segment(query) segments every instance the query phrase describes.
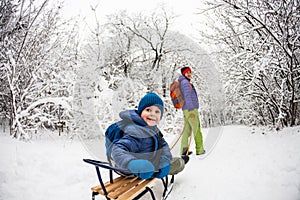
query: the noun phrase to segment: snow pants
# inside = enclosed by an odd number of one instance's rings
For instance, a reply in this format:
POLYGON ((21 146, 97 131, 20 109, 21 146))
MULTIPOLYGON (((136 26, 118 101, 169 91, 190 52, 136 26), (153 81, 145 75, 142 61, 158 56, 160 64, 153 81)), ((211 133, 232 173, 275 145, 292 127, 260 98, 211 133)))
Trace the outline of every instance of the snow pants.
POLYGON ((199 116, 198 111, 199 110, 195 109, 190 111, 186 110, 183 111, 184 117, 184 123, 185 121, 184 129, 182 134, 181 147, 180 153, 182 154, 184 148, 187 148, 189 145, 189 137, 192 136, 192 131, 194 135, 194 139, 196 147, 196 154, 201 154, 204 152, 203 143, 202 132, 201 132, 199 116))
POLYGON ((175 175, 182 171, 185 167, 185 163, 183 159, 180 157, 173 157, 170 167, 170 171, 169 174, 171 175, 175 175))

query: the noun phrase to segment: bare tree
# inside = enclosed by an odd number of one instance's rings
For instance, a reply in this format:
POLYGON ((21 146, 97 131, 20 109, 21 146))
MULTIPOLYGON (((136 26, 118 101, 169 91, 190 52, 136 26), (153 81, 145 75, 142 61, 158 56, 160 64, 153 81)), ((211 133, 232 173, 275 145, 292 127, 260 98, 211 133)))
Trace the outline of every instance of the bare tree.
MULTIPOLYGON (((109 18, 112 20, 108 23, 111 31, 120 35, 119 45, 123 46, 124 53, 120 54, 124 56, 123 61, 124 72, 126 72, 126 76, 130 75, 130 77, 134 78, 133 75, 140 76, 136 71, 137 70, 145 72, 146 71, 147 73, 145 81, 149 82, 148 90, 153 90, 157 88, 152 76, 153 71, 159 71, 163 57, 167 54, 171 52, 166 46, 167 35, 169 31, 170 26, 174 17, 168 15, 168 13, 162 9, 162 12, 153 12, 151 16, 147 16, 140 13, 134 16, 129 15, 125 12, 123 12, 118 15, 114 15, 109 18), (139 63, 134 66, 135 72, 133 73, 130 71, 132 67, 132 62, 139 63)), ((164 88, 167 86, 163 86, 164 88)))

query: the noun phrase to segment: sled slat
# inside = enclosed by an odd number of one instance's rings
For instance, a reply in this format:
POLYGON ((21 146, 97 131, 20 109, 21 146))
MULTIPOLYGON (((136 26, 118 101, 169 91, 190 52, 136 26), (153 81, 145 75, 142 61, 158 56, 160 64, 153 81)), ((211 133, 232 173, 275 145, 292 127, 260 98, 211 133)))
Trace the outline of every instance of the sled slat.
POLYGON ((129 191, 125 193, 120 195, 118 199, 119 200, 126 200, 131 199, 139 194, 146 189, 146 187, 152 183, 155 179, 150 179, 152 180, 142 180, 139 184, 134 187, 132 187, 129 191))
MULTIPOLYGON (((106 190, 108 194, 107 197, 112 198, 110 199, 126 200, 134 198, 136 196, 144 190, 149 185, 156 179, 144 180, 137 177, 133 177, 127 178, 129 177, 119 177, 115 179, 114 178, 113 183, 110 183, 109 181, 104 184, 106 190)), ((100 185, 91 188, 93 192, 96 192, 102 195, 104 195, 104 191, 102 189, 100 185)))

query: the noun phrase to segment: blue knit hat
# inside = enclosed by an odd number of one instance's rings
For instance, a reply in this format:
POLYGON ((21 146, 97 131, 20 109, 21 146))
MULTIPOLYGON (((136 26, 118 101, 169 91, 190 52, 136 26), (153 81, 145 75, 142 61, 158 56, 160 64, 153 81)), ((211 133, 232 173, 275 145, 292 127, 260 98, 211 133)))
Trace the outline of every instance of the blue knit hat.
POLYGON ((137 113, 140 115, 141 115, 142 111, 147 107, 153 106, 154 105, 158 107, 161 111, 161 118, 162 118, 164 110, 164 104, 161 98, 156 94, 152 92, 147 94, 140 100, 138 107, 137 113))

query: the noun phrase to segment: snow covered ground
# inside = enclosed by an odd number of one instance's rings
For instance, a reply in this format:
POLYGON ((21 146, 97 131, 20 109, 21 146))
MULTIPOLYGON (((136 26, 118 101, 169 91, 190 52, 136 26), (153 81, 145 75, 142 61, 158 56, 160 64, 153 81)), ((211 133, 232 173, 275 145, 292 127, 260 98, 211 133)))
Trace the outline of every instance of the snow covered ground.
MULTIPOLYGON (((169 199, 174 200, 259 200, 300 200, 300 127, 287 128, 279 132, 271 132, 261 128, 257 128, 241 126, 225 126, 222 135, 212 152, 204 160, 192 154, 190 161, 183 172, 175 177, 175 185, 169 199)), ((80 139, 69 140, 55 136, 57 133, 48 134, 41 139, 36 139, 30 142, 23 142, 12 139, 5 133, 0 133, 0 200, 56 200, 65 199, 80 200, 91 199, 90 187, 98 183, 94 167, 83 162, 82 158, 94 158, 80 139)), ((158 180, 153 188, 159 193, 162 184, 158 180)), ((210 131, 204 130, 204 139, 210 131)), ((102 146, 104 141, 94 141, 102 146)), ((105 199, 98 195, 95 199, 105 199)), ((149 199, 148 195, 143 199, 149 199)))

